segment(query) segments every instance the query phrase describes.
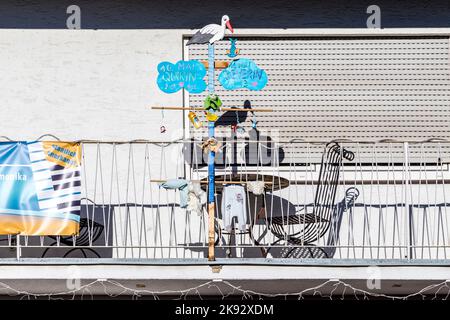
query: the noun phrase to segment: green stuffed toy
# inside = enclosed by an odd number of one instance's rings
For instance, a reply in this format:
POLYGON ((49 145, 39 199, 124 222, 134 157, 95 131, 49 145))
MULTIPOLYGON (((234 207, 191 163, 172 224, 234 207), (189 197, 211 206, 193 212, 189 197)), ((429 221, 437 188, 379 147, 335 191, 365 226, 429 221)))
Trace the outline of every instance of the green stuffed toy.
POLYGON ((222 102, 218 96, 214 94, 212 94, 207 96, 204 102, 204 108, 205 110, 209 110, 218 111, 222 105, 222 102))

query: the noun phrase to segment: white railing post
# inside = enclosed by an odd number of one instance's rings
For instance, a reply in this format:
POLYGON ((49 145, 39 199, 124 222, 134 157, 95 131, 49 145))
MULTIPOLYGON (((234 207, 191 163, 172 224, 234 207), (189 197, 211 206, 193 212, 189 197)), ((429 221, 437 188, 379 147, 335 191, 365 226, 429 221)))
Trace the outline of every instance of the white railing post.
POLYGON ((20 260, 21 256, 21 251, 20 240, 20 236, 21 235, 17 234, 16 239, 16 259, 19 260, 20 260))
POLYGON ((411 258, 411 243, 410 232, 411 224, 410 226, 411 221, 410 212, 409 208, 410 202, 408 198, 410 185, 410 179, 409 156, 409 146, 408 142, 403 142, 404 152, 404 190, 405 212, 405 235, 406 253, 406 257, 409 261, 411 258))

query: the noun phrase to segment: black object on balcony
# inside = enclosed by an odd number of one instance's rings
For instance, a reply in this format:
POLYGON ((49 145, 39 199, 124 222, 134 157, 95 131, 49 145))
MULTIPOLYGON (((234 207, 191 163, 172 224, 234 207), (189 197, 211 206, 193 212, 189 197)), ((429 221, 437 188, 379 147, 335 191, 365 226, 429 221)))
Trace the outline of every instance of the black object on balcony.
POLYGON ((337 188, 339 183, 339 174, 343 159, 350 161, 354 160, 354 153, 333 142, 327 144, 324 149, 314 200, 313 212, 284 216, 271 217, 267 219, 268 225, 271 232, 278 239, 271 245, 275 245, 282 241, 286 241, 288 245, 295 247, 291 249, 290 247, 286 257, 290 256, 293 250, 300 247, 307 249, 311 257, 316 257, 312 248, 320 250, 325 257, 329 257, 329 251, 314 245, 320 238, 324 236, 333 224, 333 213, 336 209, 335 201, 337 188), (304 225, 300 228, 292 228, 296 225, 304 225))
MULTIPOLYGON (((60 236, 59 242, 67 246, 72 246, 73 248, 65 253, 63 257, 67 257, 71 253, 76 250, 80 250, 84 257, 87 258, 86 251, 88 251, 92 253, 99 258, 101 257, 93 248, 87 248, 99 238, 103 231, 104 227, 103 225, 90 219, 85 218, 81 218, 79 226, 79 236, 60 236)), ((58 242, 56 236, 51 236, 49 237, 55 240, 42 254, 43 259, 51 247, 55 246, 58 242)))

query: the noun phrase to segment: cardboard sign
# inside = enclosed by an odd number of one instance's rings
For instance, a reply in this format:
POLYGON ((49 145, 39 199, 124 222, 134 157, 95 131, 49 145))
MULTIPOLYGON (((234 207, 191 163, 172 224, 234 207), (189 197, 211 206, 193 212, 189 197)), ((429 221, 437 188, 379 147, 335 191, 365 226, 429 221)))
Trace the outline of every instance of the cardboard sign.
POLYGON ((161 62, 158 66, 158 70, 159 74, 157 80, 158 87, 165 93, 175 93, 183 88, 190 93, 202 93, 206 88, 206 84, 204 78, 206 75, 206 69, 203 64, 196 60, 185 61, 181 60, 174 64, 167 62, 161 62))
POLYGON ((230 90, 242 89, 245 88, 251 90, 260 90, 264 88, 267 83, 268 79, 266 72, 258 67, 255 62, 249 59, 241 58, 242 59, 234 60, 226 69, 221 72, 218 79, 220 83, 225 89, 230 90))

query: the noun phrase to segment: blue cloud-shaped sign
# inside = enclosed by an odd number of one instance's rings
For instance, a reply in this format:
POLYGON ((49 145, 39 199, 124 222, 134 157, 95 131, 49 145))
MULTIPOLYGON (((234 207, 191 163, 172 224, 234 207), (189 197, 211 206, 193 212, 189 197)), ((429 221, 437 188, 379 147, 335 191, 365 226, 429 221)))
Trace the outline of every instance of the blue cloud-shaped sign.
POLYGON ((161 62, 158 66, 158 70, 159 74, 157 80, 158 87, 165 93, 174 93, 183 88, 187 90, 190 93, 200 93, 204 91, 207 86, 204 80, 206 74, 206 70, 203 64, 196 60, 191 60, 189 61, 179 61, 175 64, 168 62, 161 62))
POLYGON ((246 88, 250 90, 260 90, 264 88, 268 80, 267 73, 256 65, 256 63, 249 59, 242 58, 233 61, 225 70, 221 72, 218 78, 219 82, 225 89, 229 90, 233 90, 237 89, 246 88))

